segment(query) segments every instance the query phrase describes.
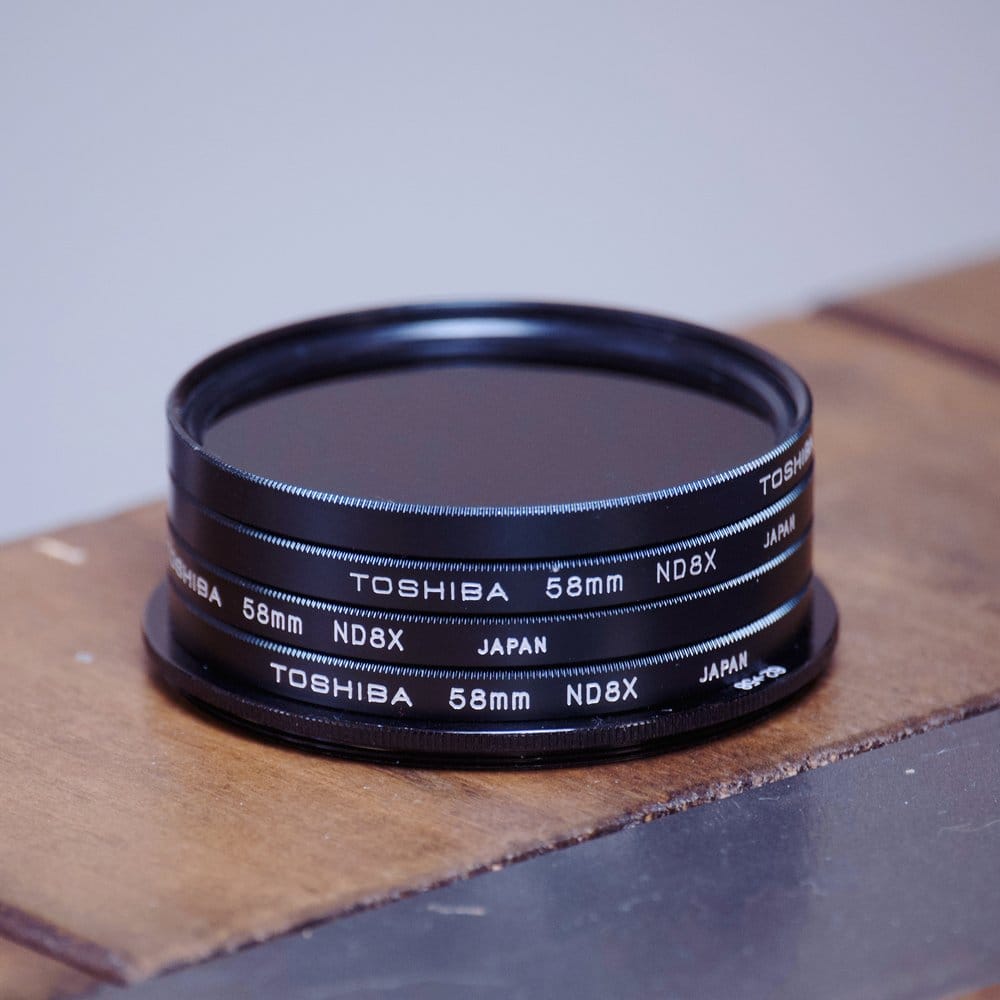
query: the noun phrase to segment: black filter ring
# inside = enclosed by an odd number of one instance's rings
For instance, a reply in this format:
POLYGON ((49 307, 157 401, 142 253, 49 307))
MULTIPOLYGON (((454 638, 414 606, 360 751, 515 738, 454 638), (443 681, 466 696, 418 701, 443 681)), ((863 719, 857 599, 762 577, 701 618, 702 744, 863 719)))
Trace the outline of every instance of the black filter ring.
POLYGON ((517 721, 612 714, 633 709, 667 706, 733 683, 742 683, 795 637, 810 613, 811 590, 809 585, 764 616, 731 633, 674 649, 653 652, 645 656, 555 667, 510 669, 502 671, 458 668, 433 668, 348 660, 271 642, 219 623, 170 593, 168 603, 172 630, 182 646, 218 670, 265 691, 308 703, 397 719, 480 722, 517 721))
POLYGON ((547 615, 488 617, 417 615, 351 608, 263 587, 221 571, 184 550, 184 564, 200 582, 193 590, 189 574, 177 572, 180 559, 174 558, 168 578, 177 600, 171 604, 172 614, 184 603, 213 621, 256 637, 338 657, 399 665, 496 670, 623 659, 696 643, 762 617, 800 592, 811 576, 811 534, 744 576, 701 590, 644 604, 547 615))
POLYGON ((194 591, 203 586, 196 565, 200 558, 222 570, 267 587, 346 605, 412 613, 497 615, 554 613, 642 603, 702 589, 745 574, 802 539, 812 521, 812 475, 779 501, 744 520, 709 533, 658 547, 580 559, 538 562, 468 563, 403 560, 318 546, 261 532, 205 509, 176 486, 170 492, 169 521, 178 552, 171 555, 171 570, 194 591))
POLYGON ((170 465, 173 481, 207 508, 258 529, 314 543, 391 556, 446 560, 510 560, 570 557, 648 547, 707 532, 748 517, 793 489, 809 471, 812 455, 810 394, 802 379, 780 360, 743 341, 675 320, 626 311, 558 304, 488 302, 410 306, 353 313, 298 324, 243 341, 206 359, 182 378, 169 399, 170 465), (203 431, 226 412, 261 397, 337 375, 453 361, 527 362, 595 368, 659 378, 737 403, 771 423, 778 445, 747 463, 703 479, 647 493, 533 507, 437 507, 323 493, 263 478, 227 464, 201 447, 203 431))
MULTIPOLYGON (((655 751, 695 732, 707 733, 740 719, 749 718, 798 692, 827 666, 837 635, 837 611, 828 590, 817 579, 796 609, 807 609, 804 620, 794 620, 794 634, 761 654, 757 662, 688 699, 650 709, 596 714, 593 705, 586 717, 522 722, 442 721, 380 717, 300 702, 264 691, 225 671, 214 653, 208 662, 186 651, 169 626, 166 583, 158 586, 147 607, 143 631, 161 680, 201 708, 264 736, 312 749, 376 761, 418 765, 475 767, 559 764, 613 759, 655 751)), ((712 650, 706 643, 702 670, 712 650)), ((717 657, 724 655, 725 645, 715 647, 717 657)))

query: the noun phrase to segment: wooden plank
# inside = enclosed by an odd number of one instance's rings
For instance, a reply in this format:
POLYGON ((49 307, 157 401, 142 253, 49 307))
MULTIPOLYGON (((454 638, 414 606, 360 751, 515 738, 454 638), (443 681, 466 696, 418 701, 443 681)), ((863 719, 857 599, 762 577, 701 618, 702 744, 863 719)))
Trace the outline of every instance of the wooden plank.
POLYGON ((87 975, 26 948, 0 938, 0 996, 5 1000, 54 1000, 78 996, 96 986, 96 981, 87 975))
POLYGON ((823 308, 822 314, 856 324, 931 350, 937 350, 975 368, 1000 375, 1000 257, 948 272, 872 291, 823 308))
POLYGON ((538 773, 462 773, 400 770, 331 760, 257 742, 183 709, 148 682, 138 623, 142 604, 163 570, 162 510, 155 506, 0 549, 0 672, 7 696, 0 704, 0 752, 9 806, 0 815, 0 841, 8 846, 0 878, 0 899, 18 910, 23 927, 38 917, 105 951, 105 974, 138 978, 334 914, 388 899, 646 818, 724 796, 1000 704, 996 546, 998 518, 994 475, 1000 461, 1000 423, 995 382, 831 321, 777 323, 753 335, 800 367, 816 391, 819 474, 817 564, 841 603, 844 629, 833 671, 809 696, 754 727, 708 744, 640 762, 538 773))

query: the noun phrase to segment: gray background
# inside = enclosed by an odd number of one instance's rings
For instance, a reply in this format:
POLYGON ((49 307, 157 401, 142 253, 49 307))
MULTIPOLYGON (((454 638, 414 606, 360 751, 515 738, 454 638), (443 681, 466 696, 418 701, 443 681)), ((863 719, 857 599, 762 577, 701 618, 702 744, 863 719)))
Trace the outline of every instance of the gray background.
POLYGON ((1000 4, 992 2, 727 3, 0 3, 0 417, 3 421, 0 537, 8 537, 157 496, 165 486, 162 401, 176 375, 213 347, 270 325, 342 307, 448 296, 503 295, 579 299, 664 311, 714 324, 733 325, 904 275, 948 265, 1000 248, 1000 4))

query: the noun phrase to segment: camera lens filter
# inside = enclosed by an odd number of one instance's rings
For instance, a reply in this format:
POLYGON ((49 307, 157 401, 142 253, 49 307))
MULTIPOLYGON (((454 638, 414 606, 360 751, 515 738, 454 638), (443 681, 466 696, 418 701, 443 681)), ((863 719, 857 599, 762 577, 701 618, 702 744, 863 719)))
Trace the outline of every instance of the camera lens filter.
POLYGON ((246 340, 208 358, 182 378, 168 401, 171 482, 167 574, 147 605, 144 631, 160 676, 172 689, 217 715, 272 737, 340 754, 401 762, 472 766, 569 762, 632 755, 757 714, 798 691, 825 667, 836 639, 837 615, 831 596, 811 570, 813 463, 810 395, 802 379, 775 357, 732 337, 661 317, 581 306, 502 302, 412 306, 346 314, 299 324, 246 340))

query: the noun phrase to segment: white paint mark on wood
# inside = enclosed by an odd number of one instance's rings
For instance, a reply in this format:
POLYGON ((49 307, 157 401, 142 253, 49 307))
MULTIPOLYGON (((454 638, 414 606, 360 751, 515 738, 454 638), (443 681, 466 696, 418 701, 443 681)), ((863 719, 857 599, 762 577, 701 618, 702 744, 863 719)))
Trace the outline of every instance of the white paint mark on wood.
POLYGON ((35 551, 44 556, 75 566, 83 566, 87 560, 87 553, 84 549, 69 544, 56 538, 45 536, 36 540, 34 544, 35 551))

